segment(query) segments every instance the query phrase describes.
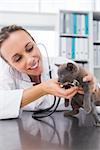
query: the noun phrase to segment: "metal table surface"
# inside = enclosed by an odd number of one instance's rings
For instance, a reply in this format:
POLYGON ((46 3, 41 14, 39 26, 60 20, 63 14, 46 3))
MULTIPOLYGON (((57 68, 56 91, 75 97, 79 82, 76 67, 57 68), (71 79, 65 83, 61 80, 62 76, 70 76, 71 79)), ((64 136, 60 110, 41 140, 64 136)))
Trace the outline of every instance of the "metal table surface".
POLYGON ((64 112, 58 112, 54 113, 51 117, 49 117, 42 119, 44 121, 38 121, 33 119, 32 116, 32 112, 23 112, 21 118, 8 120, 0 120, 0 150, 100 150, 100 127, 97 127, 93 126, 93 119, 91 115, 87 114, 82 110, 81 110, 79 114, 75 117, 69 117, 65 118, 63 115, 64 112))

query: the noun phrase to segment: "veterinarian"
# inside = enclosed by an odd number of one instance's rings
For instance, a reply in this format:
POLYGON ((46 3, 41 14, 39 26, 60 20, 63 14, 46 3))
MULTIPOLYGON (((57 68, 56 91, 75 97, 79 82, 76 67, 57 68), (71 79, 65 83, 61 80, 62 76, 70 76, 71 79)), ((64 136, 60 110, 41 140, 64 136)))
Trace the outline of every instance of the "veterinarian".
MULTIPOLYGON (((81 92, 81 89, 78 89, 78 87, 73 87, 69 89, 65 90, 65 89, 60 87, 59 82, 58 84, 57 79, 50 79, 49 76, 48 64, 46 59, 42 57, 42 55, 35 41, 31 35, 23 28, 19 26, 13 25, 5 27, 0 30, 0 119, 2 119, 15 118, 19 116, 20 112, 21 109, 30 110, 34 110, 40 108, 45 108, 49 106, 53 103, 53 96, 61 97, 66 98, 70 98, 74 96, 78 91, 81 92)), ((85 78, 84 80, 90 81, 93 80, 93 76, 89 73, 85 78)))

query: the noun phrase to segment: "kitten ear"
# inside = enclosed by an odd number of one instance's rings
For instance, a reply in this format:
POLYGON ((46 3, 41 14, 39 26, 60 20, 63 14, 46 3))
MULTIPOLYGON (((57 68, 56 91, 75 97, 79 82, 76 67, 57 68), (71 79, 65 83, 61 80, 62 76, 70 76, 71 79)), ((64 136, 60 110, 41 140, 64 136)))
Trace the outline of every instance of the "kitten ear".
POLYGON ((60 64, 54 64, 58 67, 60 67, 62 65, 60 64))
POLYGON ((67 65, 66 69, 70 71, 74 70, 74 68, 75 68, 73 63, 67 63, 67 65))
POLYGON ((67 67, 66 69, 70 71, 75 71, 73 72, 77 71, 77 66, 73 63, 69 63, 68 62, 67 67))

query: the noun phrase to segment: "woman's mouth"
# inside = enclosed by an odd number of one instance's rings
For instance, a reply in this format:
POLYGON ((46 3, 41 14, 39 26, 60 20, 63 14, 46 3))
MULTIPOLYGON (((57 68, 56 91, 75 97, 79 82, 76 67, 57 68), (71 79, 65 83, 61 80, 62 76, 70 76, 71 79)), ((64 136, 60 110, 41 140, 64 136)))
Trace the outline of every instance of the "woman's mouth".
POLYGON ((33 63, 31 67, 30 66, 29 70, 34 70, 38 68, 39 64, 39 62, 35 62, 37 63, 33 63))

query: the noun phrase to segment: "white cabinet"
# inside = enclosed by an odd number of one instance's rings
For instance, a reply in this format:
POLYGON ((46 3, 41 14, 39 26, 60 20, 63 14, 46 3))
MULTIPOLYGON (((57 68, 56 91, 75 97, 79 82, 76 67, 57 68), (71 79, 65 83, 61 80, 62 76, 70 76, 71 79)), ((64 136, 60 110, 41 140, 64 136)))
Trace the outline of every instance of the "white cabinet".
POLYGON ((94 73, 98 80, 100 81, 100 12, 93 12, 93 48, 94 62, 94 73))
POLYGON ((59 56, 61 56, 66 57, 75 61, 82 64, 87 64, 84 66, 88 67, 91 72, 94 73, 94 60, 93 43, 93 13, 89 11, 74 11, 60 10, 59 13, 59 56))

